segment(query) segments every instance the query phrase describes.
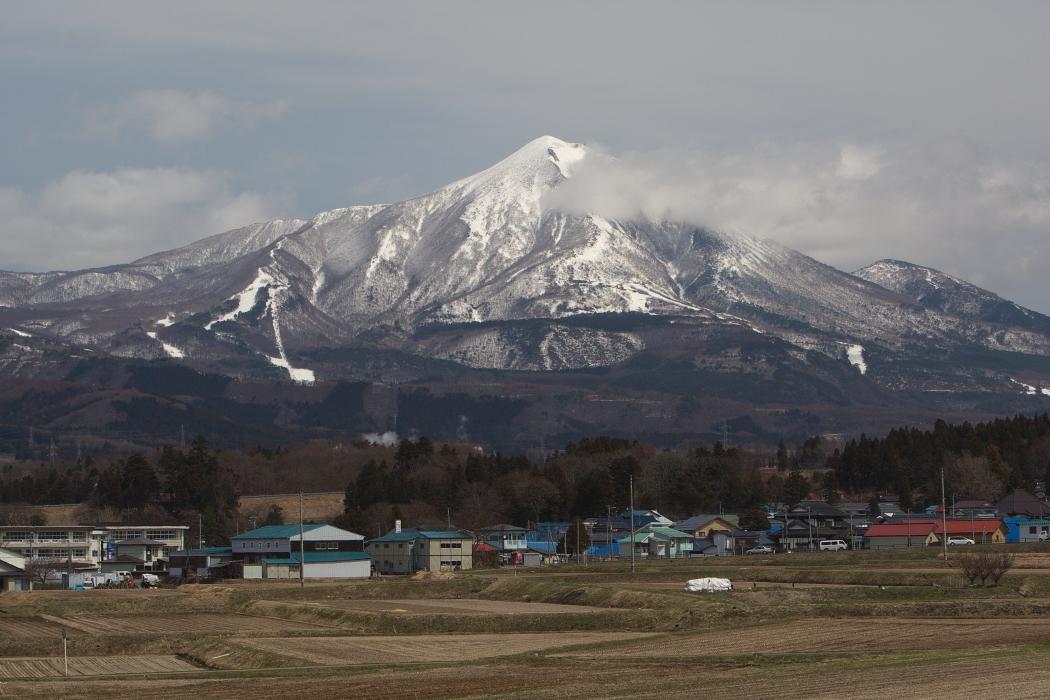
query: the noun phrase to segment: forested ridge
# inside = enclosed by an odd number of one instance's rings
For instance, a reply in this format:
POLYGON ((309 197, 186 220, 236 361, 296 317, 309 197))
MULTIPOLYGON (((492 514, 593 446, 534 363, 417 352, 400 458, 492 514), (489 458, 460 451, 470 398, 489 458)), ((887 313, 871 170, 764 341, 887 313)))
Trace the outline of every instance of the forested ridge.
POLYGON ((474 528, 498 522, 562 521, 624 509, 628 502, 628 484, 633 477, 636 504, 680 518, 703 512, 747 512, 777 501, 793 503, 815 494, 830 501, 897 496, 905 506, 917 508, 939 501, 941 469, 949 493, 958 498, 996 499, 1011 488, 1033 489, 1050 475, 1050 417, 1044 415, 951 425, 939 421, 929 431, 903 427, 878 438, 863 436, 838 446, 814 436, 798 445, 780 444, 775 452, 715 445, 688 445, 668 450, 621 438, 597 437, 577 441, 537 462, 523 456, 483 452, 467 444, 437 444, 424 437, 393 446, 321 441, 276 448, 213 451, 201 437, 185 448, 171 447, 103 461, 87 456, 71 464, 6 466, 0 476, 0 520, 18 521, 20 505, 87 502, 101 518, 173 522, 204 517, 211 542, 224 540, 237 528, 236 503, 240 494, 340 491, 346 493, 342 525, 370 533, 390 526, 396 518, 413 525, 453 524, 474 528))

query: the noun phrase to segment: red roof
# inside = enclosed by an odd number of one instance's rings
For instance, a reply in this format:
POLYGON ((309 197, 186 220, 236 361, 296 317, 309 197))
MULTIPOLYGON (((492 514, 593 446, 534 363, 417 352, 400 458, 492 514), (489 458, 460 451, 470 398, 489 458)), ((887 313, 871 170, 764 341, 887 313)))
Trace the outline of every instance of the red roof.
MULTIPOLYGON (((946 532, 950 535, 963 535, 971 533, 992 533, 1003 527, 1002 521, 998 519, 957 519, 946 521, 946 532)), ((939 535, 942 531, 942 523, 938 521, 935 524, 936 531, 939 535)))
POLYGON ((486 543, 475 543, 473 546, 473 552, 477 553, 480 552, 495 552, 496 548, 493 546, 486 543))
POLYGON ((885 536, 889 537, 912 536, 924 537, 928 535, 934 530, 933 522, 913 521, 902 523, 883 523, 871 525, 866 531, 864 536, 867 538, 885 536))

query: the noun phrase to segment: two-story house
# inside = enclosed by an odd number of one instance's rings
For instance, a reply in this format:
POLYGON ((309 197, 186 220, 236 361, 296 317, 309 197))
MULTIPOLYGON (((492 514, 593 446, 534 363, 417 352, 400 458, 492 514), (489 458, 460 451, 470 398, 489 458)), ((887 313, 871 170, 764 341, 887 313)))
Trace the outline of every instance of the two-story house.
POLYGON ((302 577, 307 578, 352 578, 369 577, 372 567, 364 548, 364 539, 362 535, 324 524, 307 524, 302 526, 302 539, 299 525, 269 525, 236 535, 231 540, 232 558, 241 562, 244 579, 275 578, 296 578, 300 576, 299 567, 303 566, 302 577), (305 566, 301 561, 305 553, 305 566))
POLYGON ((449 531, 421 530, 409 528, 403 529, 399 528, 385 535, 368 540, 365 546, 378 572, 382 574, 410 574, 419 571, 448 571, 472 569, 474 540, 472 535, 463 531, 449 531))
POLYGON ((849 514, 823 501, 803 501, 788 510, 786 527, 780 532, 780 544, 789 549, 816 549, 820 540, 839 539, 849 541, 851 537, 851 523, 849 514))

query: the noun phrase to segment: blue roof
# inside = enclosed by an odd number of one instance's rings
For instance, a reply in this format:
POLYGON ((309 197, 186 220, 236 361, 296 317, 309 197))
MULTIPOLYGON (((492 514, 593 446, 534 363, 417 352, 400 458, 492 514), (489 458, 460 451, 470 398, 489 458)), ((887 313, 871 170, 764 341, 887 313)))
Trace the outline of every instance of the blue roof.
MULTIPOLYGON (((235 540, 250 539, 278 539, 295 537, 299 535, 300 531, 300 525, 297 524, 293 525, 271 525, 265 526, 236 535, 231 539, 235 540)), ((308 532, 326 525, 322 524, 304 524, 302 527, 303 532, 308 532)))
MULTIPOLYGON (((364 552, 348 552, 326 551, 324 552, 306 552, 306 563, 340 562, 369 560, 370 558, 368 554, 364 552)), ((263 563, 270 565, 279 564, 299 564, 300 560, 300 553, 296 552, 289 557, 275 558, 271 559, 267 558, 263 558, 263 563)))
POLYGON ((407 528, 399 532, 390 532, 382 536, 374 538, 368 540, 369 543, 378 542, 408 542, 413 541, 421 537, 427 539, 469 539, 473 540, 473 536, 466 532, 460 531, 420 530, 413 528, 407 528))
POLYGON ((615 544, 609 544, 611 545, 592 546, 585 549, 584 552, 587 556, 598 557, 604 557, 619 556, 619 547, 615 544))

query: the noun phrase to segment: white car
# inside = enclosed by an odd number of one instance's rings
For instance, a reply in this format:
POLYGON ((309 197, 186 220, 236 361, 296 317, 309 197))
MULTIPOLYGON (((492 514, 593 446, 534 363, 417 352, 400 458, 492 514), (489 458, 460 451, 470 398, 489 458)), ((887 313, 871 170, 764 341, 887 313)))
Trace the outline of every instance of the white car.
POLYGON ((949 536, 946 543, 950 546, 957 545, 975 545, 975 540, 962 536, 949 536))
POLYGON ((847 550, 849 545, 843 540, 821 540, 818 546, 819 551, 834 551, 847 550))

